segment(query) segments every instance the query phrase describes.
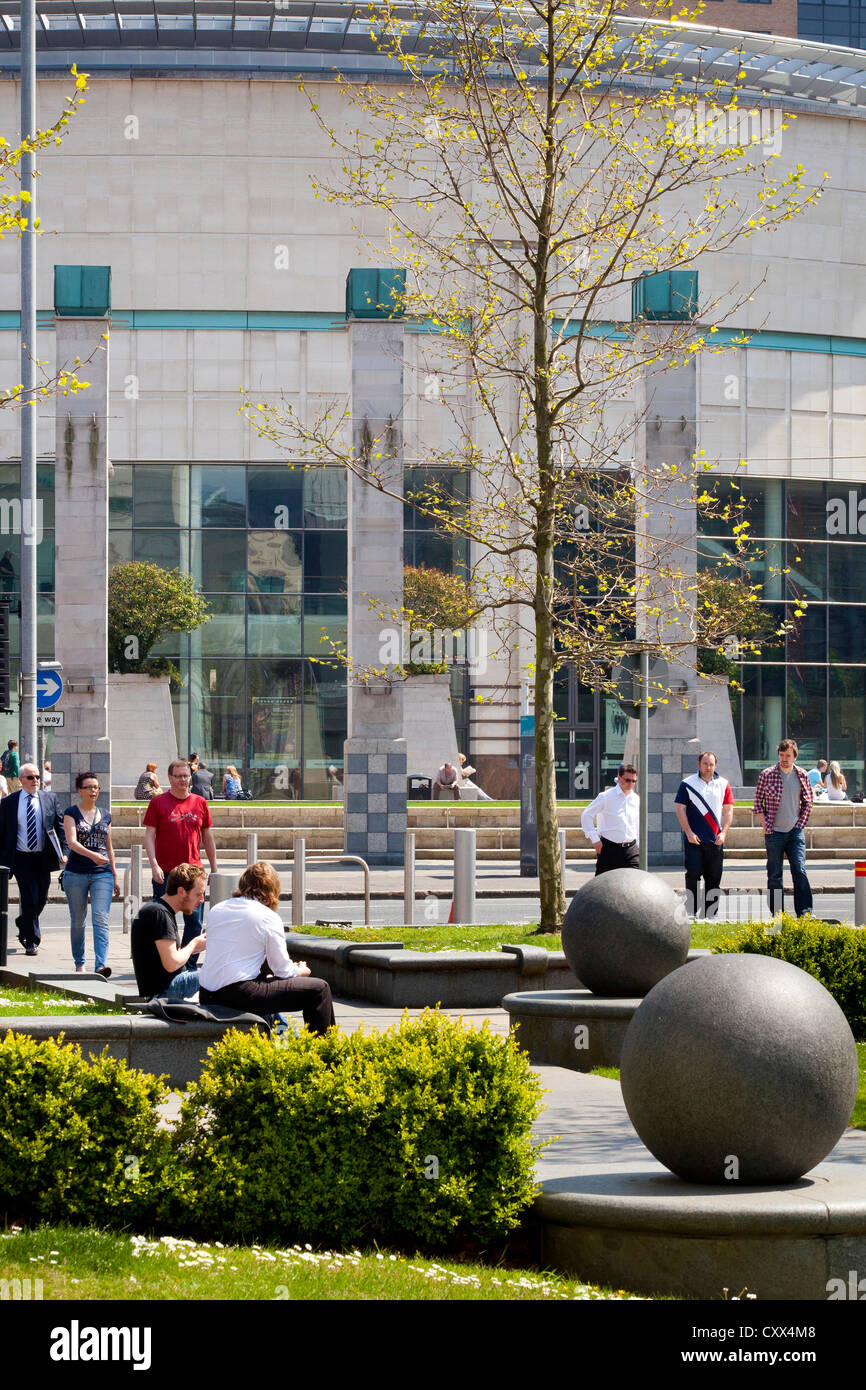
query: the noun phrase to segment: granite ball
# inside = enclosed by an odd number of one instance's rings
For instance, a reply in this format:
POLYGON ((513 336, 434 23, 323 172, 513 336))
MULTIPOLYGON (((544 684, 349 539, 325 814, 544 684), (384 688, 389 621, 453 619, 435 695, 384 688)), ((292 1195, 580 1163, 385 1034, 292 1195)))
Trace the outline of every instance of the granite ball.
POLYGON ((569 905, 562 927, 562 948, 573 971, 584 986, 597 995, 620 997, 643 997, 660 980, 686 962, 690 943, 690 926, 684 906, 672 889, 660 878, 635 868, 618 868, 599 875, 576 893, 569 905))
POLYGON ((786 962, 761 955, 733 954, 700 958, 665 978, 644 998, 627 1029, 621 1057, 621 1086, 628 1114, 643 1143, 660 1162, 684 1180, 708 1184, 781 1184, 795 1181, 826 1157, 846 1128, 858 1091, 858 1062, 855 1041, 844 1014, 828 991, 809 974, 786 962))

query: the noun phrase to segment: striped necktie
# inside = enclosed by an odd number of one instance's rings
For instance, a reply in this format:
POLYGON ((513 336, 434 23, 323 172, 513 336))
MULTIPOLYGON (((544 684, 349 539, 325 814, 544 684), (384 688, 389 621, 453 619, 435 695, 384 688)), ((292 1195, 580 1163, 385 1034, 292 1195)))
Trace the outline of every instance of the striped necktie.
POLYGON ((29 795, 26 815, 27 817, 27 835, 28 851, 35 852, 38 848, 38 843, 37 824, 35 804, 35 796, 29 795))

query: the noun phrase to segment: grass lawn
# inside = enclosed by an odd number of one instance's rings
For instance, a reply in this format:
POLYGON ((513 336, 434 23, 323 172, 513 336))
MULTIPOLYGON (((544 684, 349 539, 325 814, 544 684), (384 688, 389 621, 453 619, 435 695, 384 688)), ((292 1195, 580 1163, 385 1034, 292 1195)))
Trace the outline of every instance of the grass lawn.
POLYGON ((541 945, 550 950, 561 950, 560 934, 532 935, 534 924, 523 925, 493 924, 489 925, 413 927, 402 926, 386 927, 353 927, 349 929, 308 925, 303 929, 305 934, 332 939, 346 939, 354 942, 404 942, 408 949, 425 952, 452 950, 477 951, 496 951, 500 943, 541 945))
MULTIPOLYGON (((849 1123, 852 1127, 866 1129, 866 1042, 858 1042, 857 1047, 859 1070, 859 1081, 857 1099, 849 1123)), ((592 1074, 606 1077, 612 1079, 619 1080, 620 1076, 619 1069, 614 1067, 601 1067, 593 1069, 592 1074)))
POLYGON ((123 1011, 103 1002, 84 1001, 68 998, 53 991, 32 991, 0 985, 0 1018, 9 1017, 44 1016, 53 1013, 60 1015, 92 1015, 115 1014, 123 1011))
MULTIPOLYGON (((355 927, 349 928, 305 926, 304 933, 325 938, 350 940, 354 942, 404 942, 408 949, 426 952, 453 950, 494 951, 502 944, 527 944, 543 946, 548 950, 562 950, 560 933, 534 935, 535 923, 514 925, 498 924, 463 926, 438 925, 434 926, 355 927)), ((699 922, 692 927, 692 947, 710 947, 720 937, 731 930, 731 924, 717 926, 699 922)))
POLYGON ((316 1251, 307 1245, 283 1249, 226 1246, 177 1239, 119 1235, 86 1228, 45 1227, 27 1231, 14 1227, 0 1233, 3 1279, 41 1279, 43 1299, 106 1300, 412 1300, 622 1300, 637 1296, 585 1284, 560 1274, 392 1254, 388 1252, 316 1251))

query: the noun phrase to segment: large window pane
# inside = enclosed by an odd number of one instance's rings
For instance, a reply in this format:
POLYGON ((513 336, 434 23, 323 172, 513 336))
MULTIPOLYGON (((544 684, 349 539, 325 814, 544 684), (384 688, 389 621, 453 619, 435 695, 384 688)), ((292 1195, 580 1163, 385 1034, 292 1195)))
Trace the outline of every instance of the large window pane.
POLYGON ((827 517, 824 483, 790 481, 787 486, 787 536, 794 538, 825 540, 827 535, 826 523, 827 517))
POLYGON ((137 465, 134 469, 134 522, 136 527, 186 527, 189 523, 188 490, 189 484, 189 468, 185 465, 178 464, 169 466, 137 465))
POLYGON ((248 472, 249 527, 287 529, 299 528, 302 524, 304 475, 303 470, 282 465, 264 468, 250 468, 248 472))
POLYGON ((829 723, 830 741, 825 756, 840 763, 847 780, 849 797, 863 794, 866 789, 866 671, 860 668, 831 667, 829 675, 829 723))
POLYGON ((132 561, 133 545, 133 534, 131 530, 109 531, 108 556, 109 569, 132 561))
POLYGON ((305 536, 304 549, 304 591, 320 593, 333 592, 345 592, 347 588, 347 536, 345 532, 314 532, 305 536))
POLYGON ((315 467, 304 470, 304 526, 308 528, 345 528, 347 524, 347 477, 345 469, 334 467, 315 467))
POLYGON ((172 531, 142 531, 136 530, 134 534, 133 547, 133 560, 155 563, 166 569, 178 568, 188 570, 188 532, 172 531))
POLYGON ((301 748, 303 687, 301 661, 249 661, 248 666, 248 684, 250 707, 250 750, 248 763, 251 789, 259 795, 282 797, 298 797, 301 791, 301 748))
POLYGON ((190 635, 190 651, 192 657, 219 655, 237 657, 244 652, 245 640, 244 615, 244 596, 239 594, 205 594, 211 615, 209 621, 190 635))
POLYGON ((406 533, 404 542, 406 563, 440 570, 449 573, 464 573, 466 566, 466 542, 462 538, 446 536, 432 531, 426 532, 417 531, 406 533))
MULTIPOLYGON (((321 763, 334 766, 340 771, 343 766, 343 749, 347 724, 345 668, 306 661, 305 669, 304 756, 307 770, 321 774, 321 763)), ((309 784, 305 770, 304 796, 330 795, 320 775, 309 784)))
POLYGON ((841 543, 837 541, 829 544, 829 599, 843 602, 866 603, 866 551, 860 546, 841 543))
POLYGON ((442 529, 441 513, 460 515, 468 494, 468 474, 464 469, 430 468, 407 468, 404 473, 404 495, 408 499, 414 499, 415 505, 409 500, 404 504, 404 526, 411 530, 427 530, 442 529), (432 510, 434 515, 424 515, 419 507, 432 510))
MULTIPOLYGON (((835 604, 829 607, 829 660, 832 664, 866 662, 866 607, 835 604)), ((860 676, 866 690, 866 670, 860 676)))
POLYGON ((789 662, 825 663, 827 659, 827 604, 808 605, 802 617, 795 618, 792 609, 789 615, 795 624, 795 628, 789 633, 787 640, 787 658, 789 662))
POLYGON ((825 544, 805 543, 795 544, 789 542, 786 547, 788 572, 787 583, 789 595, 807 600, 805 602, 825 600, 827 596, 827 554, 829 547, 825 544))
POLYGON ((189 694, 189 718, 188 743, 208 765, 213 772, 215 788, 219 785, 227 763, 242 767, 246 742, 246 717, 243 662, 204 659, 190 661, 188 682, 189 694))
POLYGON ((743 699, 743 745, 741 751, 745 785, 755 786, 759 772, 776 760, 777 745, 785 735, 785 668, 781 665, 743 665, 741 681, 745 692, 743 699))
POLYGON ((302 532, 270 531, 249 531, 248 585, 250 592, 271 593, 297 592, 301 589, 302 575, 302 532))
POLYGON ((347 639, 347 617, 346 598, 341 595, 319 595, 313 594, 304 596, 304 651, 307 656, 319 658, 330 658, 334 652, 345 652, 347 639))
POLYGON ((191 527, 246 527, 245 467, 241 465, 233 466, 194 466, 191 470, 191 527))
POLYGON ((827 667, 811 668, 805 667, 788 667, 787 686, 787 735, 797 741, 799 748, 798 762, 810 768, 819 757, 826 757, 827 719, 827 667))
POLYGON ((131 465, 115 464, 113 475, 109 481, 109 524, 111 528, 124 529, 133 527, 133 469, 131 465))
POLYGON ((192 533, 192 573, 200 587, 206 591, 243 592, 245 588, 246 570, 246 533, 242 531, 201 531, 192 533))
POLYGON ((248 651, 251 656, 274 656, 281 657, 301 655, 301 596, 277 596, 263 595, 248 598, 248 651))

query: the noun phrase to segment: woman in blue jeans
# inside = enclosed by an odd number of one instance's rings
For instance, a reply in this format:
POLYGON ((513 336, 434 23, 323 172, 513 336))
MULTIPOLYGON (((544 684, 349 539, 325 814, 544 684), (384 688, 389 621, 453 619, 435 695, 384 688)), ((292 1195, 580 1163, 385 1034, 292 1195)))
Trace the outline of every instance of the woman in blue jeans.
POLYGON ((68 861, 63 871, 63 886, 70 909, 71 946, 76 972, 83 972, 85 956, 85 924, 88 896, 90 900, 95 952, 95 972, 106 979, 112 973, 107 963, 109 935, 109 915, 112 898, 121 896, 116 870, 110 830, 111 816, 96 805, 100 789, 97 775, 89 771, 77 775, 75 786, 80 798, 80 807, 69 807, 64 813, 64 830, 69 851, 68 861))

